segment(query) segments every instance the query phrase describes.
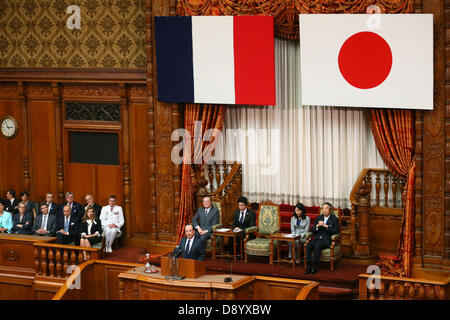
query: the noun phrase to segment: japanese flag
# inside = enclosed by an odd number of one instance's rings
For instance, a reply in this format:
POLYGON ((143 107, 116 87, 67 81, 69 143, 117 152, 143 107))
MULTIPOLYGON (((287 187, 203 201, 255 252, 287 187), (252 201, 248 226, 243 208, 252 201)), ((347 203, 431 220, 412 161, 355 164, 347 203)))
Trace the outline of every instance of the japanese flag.
POLYGON ((396 109, 433 109, 433 18, 431 14, 329 14, 325 15, 317 14, 306 15, 300 14, 301 81, 302 89, 302 105, 313 105, 398 108, 396 109))

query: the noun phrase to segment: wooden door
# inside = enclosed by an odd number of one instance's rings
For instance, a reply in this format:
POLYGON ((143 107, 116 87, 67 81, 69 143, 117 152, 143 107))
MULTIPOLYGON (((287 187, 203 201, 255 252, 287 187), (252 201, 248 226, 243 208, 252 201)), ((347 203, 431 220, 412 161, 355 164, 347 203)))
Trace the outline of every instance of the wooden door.
MULTIPOLYGON (((122 152, 122 135, 120 129, 116 128, 105 129, 100 127, 96 128, 85 128, 78 126, 67 126, 64 130, 64 141, 65 183, 65 190, 73 192, 75 201, 84 204, 84 196, 87 194, 93 194, 96 203, 105 206, 110 195, 116 195, 118 205, 123 205, 122 152), (90 164, 87 156, 81 160, 72 154, 74 152, 80 152, 79 149, 73 150, 74 141, 73 134, 84 133, 93 137, 104 134, 109 134, 116 135, 117 141, 116 150, 106 150, 101 144, 97 146, 102 151, 96 156, 103 156, 109 152, 117 152, 117 161, 114 163, 96 163, 99 159, 95 159, 90 164)), ((96 157, 95 153, 100 151, 93 151, 91 157, 96 157)))

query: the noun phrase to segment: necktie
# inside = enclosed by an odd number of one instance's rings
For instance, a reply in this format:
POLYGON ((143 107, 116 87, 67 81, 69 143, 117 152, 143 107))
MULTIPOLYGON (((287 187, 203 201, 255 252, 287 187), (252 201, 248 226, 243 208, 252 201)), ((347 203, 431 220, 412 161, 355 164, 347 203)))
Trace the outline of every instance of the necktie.
POLYGON ((43 218, 42 228, 45 230, 48 230, 46 229, 47 215, 44 215, 43 218))
POLYGON ((244 213, 242 210, 241 215, 239 222, 241 224, 242 224, 244 219, 244 213))
POLYGON ((190 241, 191 241, 189 238, 187 244, 186 249, 186 253, 189 254, 190 250, 190 241))
POLYGON ((302 220, 298 219, 297 220, 297 226, 300 226, 300 221, 302 220))
POLYGON ((209 209, 206 209, 205 212, 206 217, 207 216, 209 211, 209 209))
POLYGON ((68 232, 68 227, 69 221, 68 223, 68 219, 66 216, 64 226, 64 231, 67 232, 68 232))

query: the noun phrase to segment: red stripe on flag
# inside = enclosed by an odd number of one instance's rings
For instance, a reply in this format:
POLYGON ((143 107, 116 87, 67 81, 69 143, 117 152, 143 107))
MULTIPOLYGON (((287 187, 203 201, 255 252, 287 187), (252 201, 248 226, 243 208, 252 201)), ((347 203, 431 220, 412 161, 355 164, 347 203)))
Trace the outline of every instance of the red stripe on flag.
POLYGON ((274 44, 273 16, 234 16, 234 48, 235 70, 235 82, 236 104, 271 105, 276 105, 275 88, 274 44))

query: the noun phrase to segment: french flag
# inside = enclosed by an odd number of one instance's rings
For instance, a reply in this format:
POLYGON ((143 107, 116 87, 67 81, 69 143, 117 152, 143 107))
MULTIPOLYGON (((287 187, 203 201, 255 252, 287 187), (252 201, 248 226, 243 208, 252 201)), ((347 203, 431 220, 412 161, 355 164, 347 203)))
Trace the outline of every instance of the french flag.
POLYGON ((276 105, 275 88, 274 44, 273 16, 184 16, 182 17, 155 17, 155 30, 158 96, 159 101, 170 102, 258 105, 276 105))

